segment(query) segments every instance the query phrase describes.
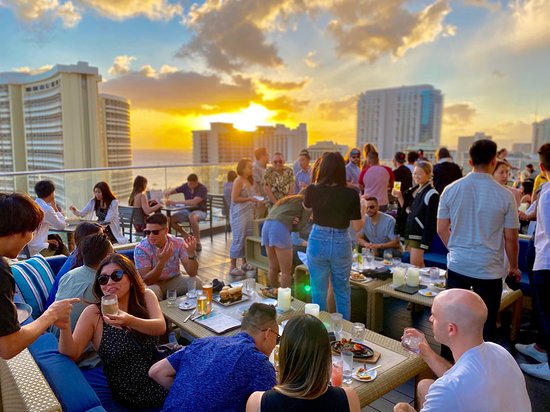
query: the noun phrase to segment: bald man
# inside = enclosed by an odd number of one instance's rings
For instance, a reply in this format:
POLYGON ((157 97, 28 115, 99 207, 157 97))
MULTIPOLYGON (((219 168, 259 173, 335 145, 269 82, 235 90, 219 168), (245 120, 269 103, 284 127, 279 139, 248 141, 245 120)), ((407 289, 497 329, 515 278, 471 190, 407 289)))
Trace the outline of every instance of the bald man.
MULTIPOLYGON (((432 308, 431 320, 435 340, 446 345, 451 349, 455 362, 454 366, 433 351, 420 331, 410 328, 406 329, 404 334, 421 337, 422 341, 419 346, 421 357, 430 367, 438 379, 434 381, 429 379, 422 380, 417 387, 417 400, 422 412, 443 411, 464 412, 468 411, 499 412, 531 412, 531 407, 523 375, 513 357, 501 346, 483 340, 483 329, 487 316, 487 308, 480 296, 471 291, 459 289, 451 289, 443 292, 435 298, 432 308)), ((415 412, 414 408, 407 403, 398 403, 394 408, 394 412, 415 412)))

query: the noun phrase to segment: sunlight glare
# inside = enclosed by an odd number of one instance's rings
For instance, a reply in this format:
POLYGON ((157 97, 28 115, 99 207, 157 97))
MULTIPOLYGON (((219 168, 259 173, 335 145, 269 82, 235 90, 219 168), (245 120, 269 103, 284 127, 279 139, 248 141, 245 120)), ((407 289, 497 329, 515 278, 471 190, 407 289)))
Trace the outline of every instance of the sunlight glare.
POLYGON ((254 131, 258 125, 269 125, 273 123, 272 119, 277 113, 264 107, 264 106, 254 103, 250 103, 248 107, 237 112, 220 114, 208 116, 201 116, 200 121, 203 128, 208 129, 211 123, 217 122, 232 123, 236 129, 244 131, 254 131))

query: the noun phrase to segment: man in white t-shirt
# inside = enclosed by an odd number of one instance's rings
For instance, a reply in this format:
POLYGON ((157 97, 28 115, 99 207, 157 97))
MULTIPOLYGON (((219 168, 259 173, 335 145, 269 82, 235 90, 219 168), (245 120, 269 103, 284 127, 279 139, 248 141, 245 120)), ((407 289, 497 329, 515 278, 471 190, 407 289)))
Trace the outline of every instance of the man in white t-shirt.
MULTIPOLYGON (((480 296, 469 290, 451 289, 441 293, 434 299, 431 320, 435 340, 446 345, 451 349, 455 362, 454 366, 433 351, 420 331, 410 328, 405 330, 405 335, 420 337, 419 354, 438 378, 437 380, 425 379, 418 384, 417 393, 417 402, 422 412, 443 411, 464 412, 468 411, 499 412, 531 412, 531 405, 523 375, 513 357, 501 346, 483 340, 483 328, 487 315, 487 308, 480 296)), ((398 403, 394 408, 394 412, 415 412, 414 408, 407 403, 398 403)))

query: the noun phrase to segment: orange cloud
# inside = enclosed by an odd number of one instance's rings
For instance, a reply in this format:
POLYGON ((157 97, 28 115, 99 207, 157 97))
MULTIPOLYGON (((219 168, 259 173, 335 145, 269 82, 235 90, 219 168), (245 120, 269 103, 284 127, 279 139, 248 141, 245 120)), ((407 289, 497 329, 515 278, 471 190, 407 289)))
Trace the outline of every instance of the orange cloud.
POLYGON ((443 120, 444 124, 448 126, 463 127, 471 123, 473 119, 477 113, 477 111, 471 104, 467 103, 459 103, 451 105, 444 107, 443 120))
POLYGON ((276 81, 265 78, 258 79, 258 83, 272 90, 282 90, 284 91, 297 90, 301 89, 308 83, 309 79, 293 82, 295 81, 276 81))
POLYGON ((317 107, 320 115, 321 119, 332 121, 340 121, 351 117, 356 115, 357 99, 357 95, 352 95, 338 100, 324 101, 320 102, 317 107))

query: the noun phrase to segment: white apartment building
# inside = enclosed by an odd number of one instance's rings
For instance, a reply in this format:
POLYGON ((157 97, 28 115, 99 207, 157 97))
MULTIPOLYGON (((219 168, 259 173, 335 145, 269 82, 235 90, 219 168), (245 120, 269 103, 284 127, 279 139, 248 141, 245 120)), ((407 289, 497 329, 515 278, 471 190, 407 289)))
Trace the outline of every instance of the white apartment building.
POLYGON ((314 161, 321 157, 323 153, 328 152, 339 152, 344 157, 348 150, 348 145, 341 145, 331 141, 319 141, 314 144, 308 147, 307 149, 309 152, 312 161, 314 161))
POLYGON ((211 123, 210 130, 193 131, 193 163, 199 164, 210 163, 237 163, 243 156, 252 159, 255 148, 266 147, 270 155, 280 151, 288 162, 292 161, 296 158, 301 150, 307 147, 307 126, 302 123, 296 129, 291 129, 281 124, 273 126, 258 126, 256 130, 251 132, 236 130, 231 123, 211 123))
MULTIPOLYGON (((550 117, 539 122, 534 122, 532 126, 532 151, 537 152, 541 146, 545 143, 550 143, 550 117)), ((1 124, 1 117, 0 119, 0 126, 1 124)), ((0 111, 1 107, 0 105, 0 111)), ((1 116, 1 111, 0 112, 1 116)))
POLYGON ((511 153, 518 154, 525 154, 529 155, 533 153, 533 147, 532 143, 512 143, 511 153))
MULTIPOLYGON (((0 147, 2 159, 2 171, 46 171, 39 175, 23 178, 0 180, 0 190, 17 190, 33 194, 33 188, 36 181, 46 178, 51 179, 56 184, 58 197, 61 205, 66 206, 71 203, 82 206, 90 196, 95 182, 110 179, 107 173, 97 173, 91 177, 88 173, 60 174, 48 174, 47 170, 92 168, 109 166, 107 135, 112 136, 111 127, 102 123, 102 119, 112 119, 110 102, 102 117, 102 108, 98 92, 98 84, 101 80, 98 69, 90 66, 85 62, 79 62, 75 65, 57 65, 50 70, 36 75, 14 72, 0 73, 0 147), (8 161, 8 153, 12 160, 8 161)), ((114 156, 118 158, 122 155, 117 147, 114 156)), ((129 153, 121 157, 128 158, 129 153)))
POLYGON ((464 168, 464 170, 469 170, 469 149, 473 142, 484 139, 492 140, 492 136, 487 135, 483 132, 477 132, 471 136, 462 136, 458 137, 458 142, 455 162, 464 168))
POLYGON ((378 148, 381 159, 392 159, 396 151, 404 151, 408 148, 420 149, 438 147, 440 143, 443 102, 443 96, 441 92, 430 85, 418 85, 374 90, 370 90, 360 94, 357 105, 357 146, 361 147, 366 143, 374 143, 378 148))

